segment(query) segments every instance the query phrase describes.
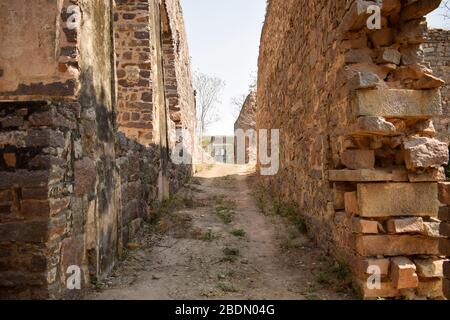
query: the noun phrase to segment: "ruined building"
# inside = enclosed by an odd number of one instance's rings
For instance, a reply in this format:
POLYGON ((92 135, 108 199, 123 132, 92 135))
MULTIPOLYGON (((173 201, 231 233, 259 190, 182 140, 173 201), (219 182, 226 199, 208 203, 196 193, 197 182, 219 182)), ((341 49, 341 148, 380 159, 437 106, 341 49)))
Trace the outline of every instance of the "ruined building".
MULTIPOLYGON (((354 0, 338 1, 295 1, 269 0, 260 49, 257 102, 257 129, 280 129, 280 169, 278 175, 261 177, 259 181, 272 192, 273 196, 285 203, 294 202, 304 216, 311 234, 319 245, 351 269, 355 283, 365 298, 388 297, 439 298, 442 294, 444 256, 450 256, 449 239, 439 235, 439 216, 448 222, 448 210, 438 202, 438 183, 445 179, 442 166, 449 162, 448 145, 437 138, 449 135, 445 125, 433 126, 433 117, 443 121, 443 101, 440 90, 444 83, 424 63, 420 47, 427 39, 427 26, 424 16, 439 6, 440 0, 397 0, 380 2, 354 0), (369 287, 366 282, 373 273, 381 276, 381 285, 369 287), (381 13, 380 25, 374 24, 371 18, 377 5, 381 13)), ((441 201, 450 204, 444 192, 449 185, 441 184, 441 201)), ((443 223, 441 229, 442 236, 449 236, 448 224, 443 223)), ((448 279, 448 261, 444 268, 448 279)), ((444 285, 448 291, 449 280, 445 280, 444 285)))
POLYGON ((171 162, 173 151, 182 144, 185 153, 194 153, 193 143, 195 118, 195 103, 191 80, 189 56, 179 0, 34 0, 2 0, 0 4, 0 184, 0 298, 45 298, 74 297, 83 292, 67 285, 69 277, 81 272, 81 289, 86 288, 89 283, 105 276, 114 266, 126 243, 134 236, 144 219, 151 217, 158 200, 162 200, 175 191, 192 171, 192 165, 171 162), (180 136, 182 131, 188 132, 187 138, 180 136))
POLYGON ((234 147, 234 151, 235 163, 246 164, 256 164, 257 155, 256 126, 256 113, 257 109, 256 100, 256 91, 254 90, 249 94, 245 100, 240 112, 239 116, 234 125, 235 139, 234 147), (240 152, 243 152, 242 159, 238 159, 238 139, 241 139, 240 143, 244 149, 240 152), (236 136, 237 130, 243 130, 237 135, 236 136))

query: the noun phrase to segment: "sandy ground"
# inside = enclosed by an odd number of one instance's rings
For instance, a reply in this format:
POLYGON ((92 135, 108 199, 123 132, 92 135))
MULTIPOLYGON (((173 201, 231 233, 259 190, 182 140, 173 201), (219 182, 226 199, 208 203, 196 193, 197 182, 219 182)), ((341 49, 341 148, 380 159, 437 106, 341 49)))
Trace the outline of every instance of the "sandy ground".
POLYGON ((108 279, 97 285, 97 289, 90 294, 87 299, 350 299, 355 298, 347 284, 343 285, 335 279, 336 275, 330 271, 336 267, 322 254, 306 236, 302 234, 285 219, 274 215, 265 215, 259 211, 251 191, 254 187, 253 169, 247 166, 217 165, 198 174, 191 187, 184 191, 192 201, 190 205, 169 213, 167 217, 163 217, 156 226, 147 226, 124 259, 108 279))

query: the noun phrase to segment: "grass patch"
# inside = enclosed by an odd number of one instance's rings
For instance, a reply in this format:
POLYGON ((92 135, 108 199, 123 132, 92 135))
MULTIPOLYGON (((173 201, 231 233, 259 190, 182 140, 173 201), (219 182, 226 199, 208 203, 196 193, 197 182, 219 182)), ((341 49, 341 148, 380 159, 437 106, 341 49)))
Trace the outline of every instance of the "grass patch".
POLYGON ((234 285, 233 284, 226 282, 219 282, 217 285, 220 290, 227 293, 235 293, 239 291, 234 287, 234 285))
POLYGON ((230 224, 233 220, 235 213, 236 204, 232 201, 225 199, 225 196, 221 195, 222 196, 216 196, 214 197, 215 205, 214 207, 215 213, 225 224, 230 224))
POLYGON ((315 279, 318 284, 325 286, 336 292, 347 292, 352 290, 352 279, 351 274, 347 266, 341 265, 342 264, 328 262, 317 271, 319 271, 315 279))
POLYGON ((269 189, 262 186, 257 186, 253 192, 254 197, 258 208, 263 214, 268 215, 279 215, 283 217, 288 219, 302 234, 308 234, 308 227, 306 221, 304 217, 301 213, 297 203, 294 202, 286 203, 282 201, 272 193, 269 189))
POLYGON ((312 301, 322 300, 322 299, 319 295, 315 294, 307 294, 306 296, 305 294, 305 299, 308 300, 314 300, 312 301))
POLYGON ((122 262, 127 260, 129 257, 129 253, 128 249, 125 248, 124 247, 120 256, 120 261, 122 261, 122 262))
POLYGON ((105 286, 102 282, 97 279, 97 277, 93 276, 95 277, 91 277, 90 282, 94 289, 97 290, 102 290, 105 286))
POLYGON ((294 239, 285 239, 281 242, 280 246, 282 250, 286 252, 294 249, 298 249, 299 247, 299 246, 295 241, 294 239))
POLYGON ((241 237, 241 238, 246 236, 246 232, 242 229, 235 229, 231 231, 230 234, 236 237, 241 237))
POLYGON ((213 233, 212 230, 207 230, 209 231, 205 232, 202 238, 202 240, 209 242, 216 240, 219 238, 219 235, 213 233))
POLYGON ((223 249, 224 256, 225 256, 222 260, 222 261, 227 262, 235 262, 238 258, 240 255, 240 250, 236 248, 229 248, 227 247, 223 249))

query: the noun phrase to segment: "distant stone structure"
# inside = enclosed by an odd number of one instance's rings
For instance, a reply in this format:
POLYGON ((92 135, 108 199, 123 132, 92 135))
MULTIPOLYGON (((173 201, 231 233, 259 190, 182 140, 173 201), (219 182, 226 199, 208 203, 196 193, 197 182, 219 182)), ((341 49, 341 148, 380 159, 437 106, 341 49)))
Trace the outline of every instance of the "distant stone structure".
MULTIPOLYGON (((439 247, 438 182, 445 179, 442 168, 449 158, 447 144, 437 139, 432 119, 442 116, 442 97, 439 89, 445 83, 425 67, 419 46, 427 40, 427 27, 424 16, 439 6, 440 1, 382 1, 380 30, 368 24, 371 5, 380 5, 373 1, 306 1, 300 5, 294 1, 270 0, 260 47, 257 104, 257 129, 280 129, 280 170, 276 176, 260 176, 260 183, 274 196, 277 203, 295 204, 305 219, 310 233, 319 245, 352 271, 355 285, 366 299, 385 297, 442 298, 443 255, 450 255, 447 249, 439 247), (370 276, 376 274, 381 280, 380 286, 370 286, 370 276)), ((446 136, 443 127, 438 126, 439 136, 446 136)))
POLYGON ((434 122, 438 134, 438 138, 442 141, 450 142, 450 30, 433 29, 429 29, 426 43, 423 44, 424 60, 431 65, 430 66, 434 73, 446 82, 445 86, 441 88, 442 97, 443 115, 435 119, 434 122))
POLYGON ((256 100, 256 89, 249 94, 245 100, 240 112, 239 116, 234 125, 234 130, 236 135, 237 130, 241 130, 242 137, 238 136, 235 136, 234 153, 235 163, 242 164, 256 164, 257 156, 257 151, 256 118, 256 113, 257 109, 256 100), (238 150, 239 142, 246 149, 242 150, 244 154, 243 160, 238 158, 238 150), (238 141, 240 137, 242 141, 238 141))
POLYGON ((109 0, 103 1, 81 0, 48 1, 5 0, 0 3, 0 173, 0 298, 76 298, 84 292, 78 289, 76 278, 80 275, 81 289, 87 288, 93 280, 104 278, 115 265, 129 240, 133 238, 143 221, 152 217, 159 202, 177 190, 192 173, 192 164, 176 164, 171 161, 176 146, 184 145, 186 154, 194 152, 193 141, 181 137, 182 129, 195 136, 195 104, 191 78, 189 56, 179 0, 109 0))

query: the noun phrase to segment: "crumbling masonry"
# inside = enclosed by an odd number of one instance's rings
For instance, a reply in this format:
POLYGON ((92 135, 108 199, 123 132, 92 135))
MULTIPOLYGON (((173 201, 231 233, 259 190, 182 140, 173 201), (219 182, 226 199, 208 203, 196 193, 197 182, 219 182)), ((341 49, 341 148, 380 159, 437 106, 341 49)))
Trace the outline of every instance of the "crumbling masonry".
POLYGON ((80 267, 83 290, 92 282, 105 276, 112 269, 126 244, 136 233, 144 219, 150 218, 159 200, 165 199, 179 187, 192 170, 191 165, 176 165, 171 162, 171 147, 184 143, 186 152, 193 152, 192 141, 180 138, 175 129, 184 129, 194 135, 195 105, 190 73, 189 58, 180 5, 177 0, 53 0, 5 0, 0 3, 0 152, 0 298, 74 298, 83 293, 67 281, 80 267))
POLYGON ((235 135, 234 153, 235 163, 244 164, 255 164, 257 159, 257 145, 256 122, 256 113, 257 109, 256 100, 256 90, 252 90, 246 98, 240 112, 239 116, 234 125, 234 130, 235 134, 240 130, 242 130, 239 137, 235 135), (242 159, 239 159, 238 155, 239 153, 238 146, 242 146, 244 149, 240 151, 243 152, 242 159), (241 142, 237 140, 241 138, 241 142))
MULTIPOLYGON (((440 4, 439 0, 343 1, 299 1, 270 0, 264 26, 260 51, 257 102, 257 129, 280 129, 280 172, 275 176, 261 177, 260 182, 283 203, 295 202, 307 221, 309 232, 322 247, 351 269, 357 287, 364 298, 388 297, 437 298, 442 297, 443 257, 449 253, 448 239, 442 238, 440 249, 438 183, 445 179, 443 166, 449 161, 448 144, 435 137, 448 137, 447 125, 443 125, 441 88, 444 82, 433 74, 424 61, 421 46, 427 39, 427 26, 424 16, 440 4), (381 28, 369 29, 367 22, 372 13, 366 11, 372 4, 381 8, 381 28), (381 286, 368 286, 367 281, 372 274, 381 274, 381 286), (440 119, 437 133, 432 118, 440 119)), ((449 237, 448 224, 442 223, 441 234, 449 237)), ((440 200, 449 205, 448 197, 440 200)), ((448 214, 440 217, 448 221, 448 214)), ((448 279, 448 261, 445 268, 448 279)))

